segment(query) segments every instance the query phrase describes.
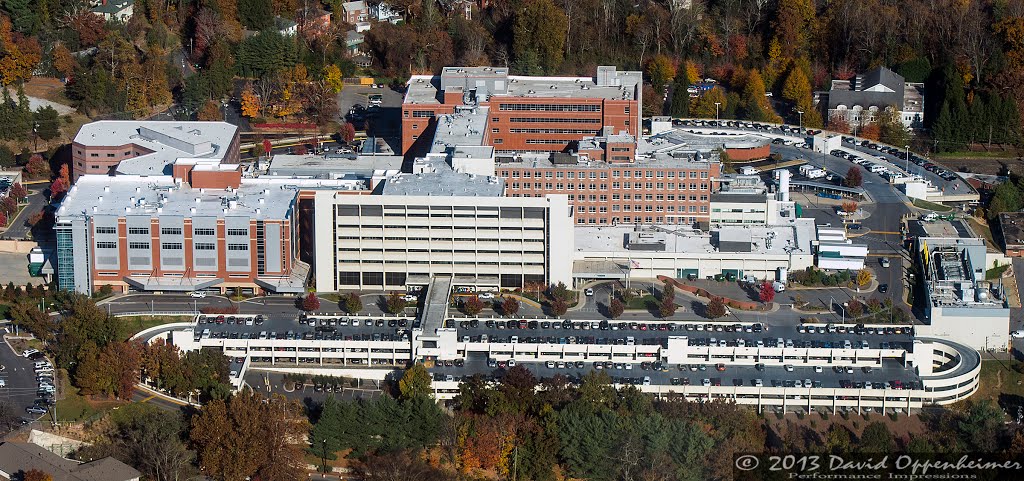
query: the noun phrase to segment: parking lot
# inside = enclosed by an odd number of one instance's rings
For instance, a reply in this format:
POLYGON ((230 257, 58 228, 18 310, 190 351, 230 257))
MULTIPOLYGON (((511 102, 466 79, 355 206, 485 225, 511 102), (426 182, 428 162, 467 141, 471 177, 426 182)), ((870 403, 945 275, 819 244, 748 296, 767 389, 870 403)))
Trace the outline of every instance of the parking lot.
MULTIPOLYGON (((39 405, 47 407, 52 404, 56 396, 52 393, 40 397, 41 376, 45 376, 46 372, 52 372, 52 366, 49 371, 36 373, 35 362, 49 362, 39 356, 38 361, 29 359, 13 351, 8 345, 0 346, 0 377, 4 384, 0 389, 0 395, 10 404, 13 411, 28 420, 34 420, 45 414, 41 412, 31 413, 26 411, 28 407, 35 406, 38 399, 47 399, 39 405)), ((52 375, 46 384, 53 385, 52 375)))
MULTIPOLYGON (((548 362, 532 361, 517 361, 514 365, 526 367, 539 379, 551 378, 557 375, 565 376, 571 382, 577 382, 592 370, 605 371, 617 384, 652 385, 680 385, 806 387, 871 389, 914 389, 920 387, 920 380, 912 369, 905 369, 900 363, 887 360, 880 366, 869 369, 838 369, 830 367, 790 366, 754 366, 683 364, 670 366, 657 363, 613 363, 609 361, 596 363, 590 362, 553 362, 549 367, 548 362)), ((478 373, 497 380, 508 367, 508 363, 497 363, 487 359, 484 355, 474 353, 469 356, 462 367, 439 365, 430 369, 435 379, 463 381, 478 373)))
POLYGON ((401 134, 401 106, 405 95, 386 86, 382 88, 373 88, 369 86, 355 85, 346 85, 338 95, 339 114, 342 120, 349 120, 356 126, 357 130, 365 130, 368 137, 399 138, 401 134), (376 94, 382 96, 380 106, 373 109, 368 97, 376 94), (362 113, 358 115, 349 115, 358 111, 361 106, 362 113))

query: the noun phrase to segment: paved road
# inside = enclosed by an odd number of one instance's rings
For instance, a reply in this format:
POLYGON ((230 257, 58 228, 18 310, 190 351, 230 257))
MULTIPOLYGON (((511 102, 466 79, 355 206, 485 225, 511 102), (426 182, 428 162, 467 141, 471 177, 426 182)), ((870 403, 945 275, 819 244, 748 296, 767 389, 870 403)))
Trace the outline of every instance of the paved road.
POLYGON ((4 232, 3 237, 14 239, 25 239, 31 230, 31 226, 27 222, 29 217, 38 212, 47 204, 47 197, 43 194, 48 184, 42 183, 28 186, 31 191, 27 199, 29 204, 21 211, 20 215, 11 221, 11 226, 4 232))
POLYGON ((15 353, 5 342, 0 344, 0 364, 5 368, 0 374, 0 379, 5 379, 6 387, 0 389, 0 402, 9 403, 15 415, 19 415, 27 419, 37 419, 41 416, 26 413, 25 408, 32 405, 36 397, 37 385, 33 362, 20 356, 20 353, 15 353))

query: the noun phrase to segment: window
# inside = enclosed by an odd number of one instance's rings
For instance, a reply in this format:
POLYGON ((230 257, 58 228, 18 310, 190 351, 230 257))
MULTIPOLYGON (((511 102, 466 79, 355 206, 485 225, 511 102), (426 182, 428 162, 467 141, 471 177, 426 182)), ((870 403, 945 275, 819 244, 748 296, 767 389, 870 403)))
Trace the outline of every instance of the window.
POLYGON ((127 151, 122 155, 126 156, 130 156, 131 154, 131 152, 129 151, 127 151))
POLYGON ((182 229, 180 228, 174 228, 165 227, 161 228, 161 234, 164 235, 182 235, 182 229))
POLYGON ((600 105, 592 104, 534 104, 512 103, 503 103, 499 104, 499 111, 539 111, 562 112, 600 112, 600 105))
POLYGON ((95 233, 98 234, 115 234, 116 232, 116 228, 114 227, 96 227, 95 229, 95 233))
POLYGON ((146 242, 129 242, 129 249, 150 249, 150 243, 146 242))
POLYGON ((195 245, 194 243, 195 250, 215 250, 216 248, 215 244, 213 243, 196 243, 195 245))
POLYGON ((696 179, 698 175, 696 171, 690 171, 689 174, 689 178, 694 179, 696 179))
POLYGON ((99 154, 97 153, 90 153, 90 157, 99 157, 99 154))
POLYGON ((115 158, 116 156, 116 154, 112 153, 108 153, 107 152, 106 157, 111 158, 115 158))
POLYGON ((503 139, 499 138, 497 138, 492 141, 496 144, 501 144, 503 143, 503 139))
POLYGON ((239 229, 235 228, 237 229, 227 229, 227 235, 236 236, 248 236, 248 229, 246 228, 239 229))
POLYGON ((227 250, 230 251, 247 251, 250 245, 246 244, 228 244, 227 246, 227 250))
POLYGON ((414 110, 412 113, 413 118, 431 118, 434 116, 434 112, 429 110, 414 110))
POLYGON ((181 243, 162 243, 160 247, 164 250, 182 250, 183 247, 181 243))
POLYGON ((215 235, 215 229, 209 228, 194 228, 193 234, 197 236, 211 236, 215 235))
POLYGON ((147 235, 150 233, 149 228, 143 227, 132 227, 128 228, 128 234, 141 235, 147 235))
POLYGON ((97 242, 96 244, 96 248, 99 249, 113 249, 117 247, 117 246, 116 242, 97 242))
MULTIPOLYGON (((511 122, 524 123, 573 123, 596 124, 601 123, 601 119, 583 118, 548 118, 516 117, 512 117, 508 120, 511 122)), ((493 118, 493 122, 498 122, 499 118, 493 118)))

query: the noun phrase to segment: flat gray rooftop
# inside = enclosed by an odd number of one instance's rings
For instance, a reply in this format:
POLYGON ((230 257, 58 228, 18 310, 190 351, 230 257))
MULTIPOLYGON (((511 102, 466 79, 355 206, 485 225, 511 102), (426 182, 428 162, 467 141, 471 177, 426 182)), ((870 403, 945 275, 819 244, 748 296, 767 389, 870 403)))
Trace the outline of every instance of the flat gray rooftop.
MULTIPOLYGON (((442 73, 447 76, 458 75, 466 78, 468 83, 475 77, 485 77, 489 79, 499 79, 504 89, 488 92, 496 98, 594 98, 610 100, 632 100, 637 98, 636 91, 638 86, 642 81, 642 73, 638 71, 617 71, 612 74, 613 85, 599 85, 594 77, 551 77, 509 76, 506 69, 498 67, 449 67, 442 73), (458 70, 464 71, 456 74, 458 70)), ((404 104, 440 104, 441 76, 415 75, 410 78, 404 104)))
MULTIPOLYGON (((811 254, 811 242, 814 238, 814 228, 813 219, 799 219, 790 224, 775 226, 727 226, 715 231, 726 240, 748 239, 756 243, 750 252, 771 255, 789 254, 788 246, 796 246, 792 254, 811 254), (772 237, 770 248, 764 240, 772 237)), ((589 252, 636 253, 636 249, 627 249, 625 242, 626 236, 635 230, 634 226, 617 226, 591 227, 575 227, 575 243, 576 251, 585 254, 589 252)), ((673 225, 651 227, 656 231, 664 234, 665 249, 657 252, 702 254, 721 253, 713 239, 714 235, 673 225)))
POLYGON ((482 176, 455 172, 445 161, 438 159, 419 159, 417 165, 427 169, 421 173, 404 173, 391 176, 385 182, 381 194, 386 195, 438 196, 462 196, 499 197, 503 195, 505 187, 504 181, 496 176, 482 176))
POLYGON ((550 168, 574 170, 589 169, 598 169, 603 170, 616 167, 624 169, 639 168, 681 168, 697 170, 708 170, 713 162, 718 163, 718 154, 706 155, 699 159, 691 155, 680 155, 676 156, 666 155, 655 157, 637 157, 635 162, 629 163, 622 162, 614 163, 596 160, 578 159, 570 163, 554 162, 552 154, 548 153, 519 153, 515 154, 496 154, 496 167, 515 167, 550 168))
POLYGON ((293 202, 298 190, 297 185, 289 179, 246 179, 238 189, 196 189, 186 184, 177 185, 171 176, 146 177, 127 175, 114 176, 96 175, 86 175, 79 178, 63 200, 57 212, 57 217, 107 215, 127 216, 131 215, 172 216, 194 217, 199 216, 227 217, 232 216, 246 216, 259 219, 282 219, 290 217, 293 202))
POLYGON ((665 153, 677 150, 703 152, 709 152, 725 148, 751 148, 766 145, 770 142, 765 138, 757 135, 741 134, 734 135, 730 132, 723 132, 724 135, 698 134, 690 130, 674 129, 641 139, 637 149, 638 155, 653 155, 659 153, 665 153))
POLYGON ((371 178, 375 171, 401 170, 403 158, 399 156, 358 156, 354 159, 339 157, 319 155, 274 155, 267 170, 267 175, 277 177, 301 177, 330 179, 353 178, 371 178))
POLYGON ((445 114, 437 117, 437 125, 431 147, 430 152, 446 152, 448 148, 456 146, 483 146, 488 112, 488 107, 476 107, 472 108, 459 109, 455 114, 445 114))
POLYGON ((76 135, 74 142, 85 146, 96 147, 123 146, 131 144, 152 152, 119 162, 117 173, 135 175, 160 175, 169 174, 168 166, 179 158, 212 159, 223 159, 237 131, 237 126, 224 122, 132 121, 104 121, 85 123, 76 135))

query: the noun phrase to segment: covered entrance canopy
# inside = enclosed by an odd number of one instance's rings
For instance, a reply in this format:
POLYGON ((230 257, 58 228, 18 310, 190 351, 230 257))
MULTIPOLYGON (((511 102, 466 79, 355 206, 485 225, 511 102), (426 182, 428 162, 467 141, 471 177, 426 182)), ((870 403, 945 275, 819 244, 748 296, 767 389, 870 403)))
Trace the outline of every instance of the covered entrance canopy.
POLYGON ((575 260, 573 266, 573 276, 574 280, 613 279, 626 279, 628 276, 628 261, 620 262, 612 260, 575 260))
POLYGON ((123 279, 133 288, 145 291, 171 291, 186 292, 204 289, 218 285, 225 281, 220 278, 205 278, 183 277, 159 276, 127 276, 123 279))

